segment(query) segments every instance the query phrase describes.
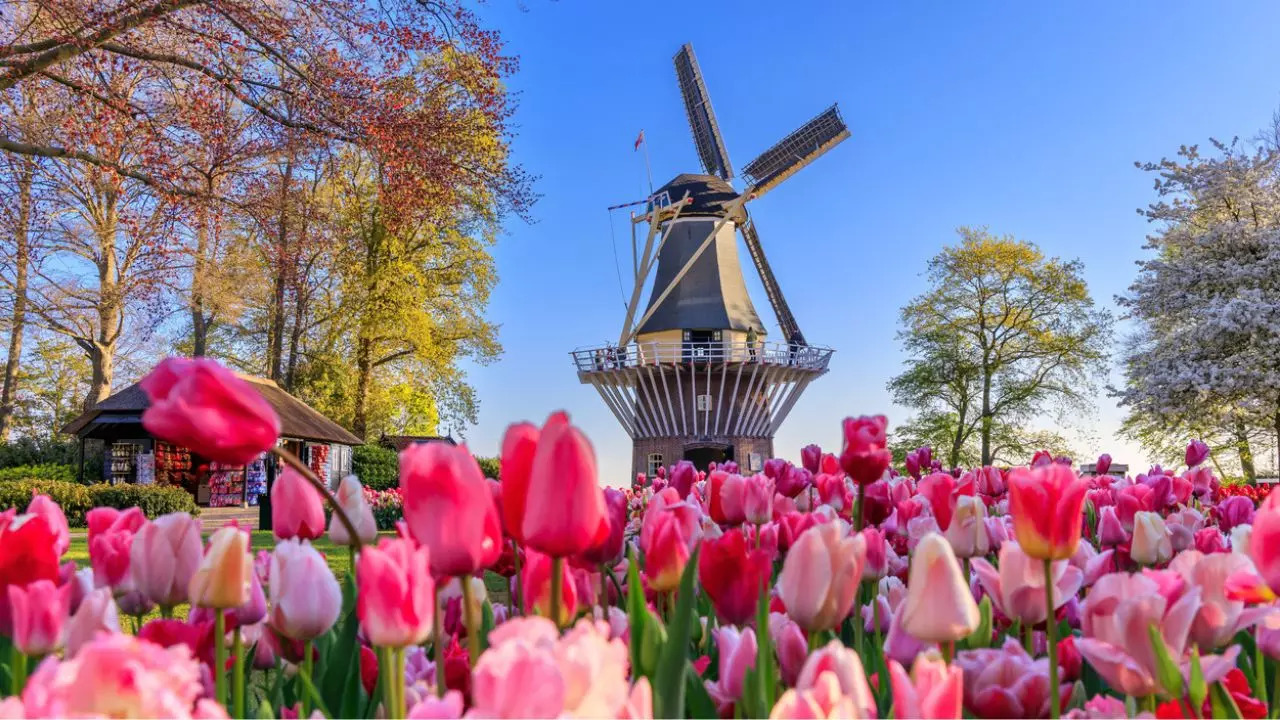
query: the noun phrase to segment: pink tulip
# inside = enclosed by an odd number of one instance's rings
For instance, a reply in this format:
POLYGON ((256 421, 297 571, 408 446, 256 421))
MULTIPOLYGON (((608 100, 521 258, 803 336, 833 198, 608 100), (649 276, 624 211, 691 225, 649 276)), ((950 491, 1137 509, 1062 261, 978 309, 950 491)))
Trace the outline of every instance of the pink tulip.
MULTIPOLYGON (((1033 660, 1016 638, 1008 637, 1000 649, 983 649, 959 652, 954 664, 963 670, 964 700, 966 708, 977 717, 1041 718, 1049 716, 1051 698, 1047 659, 1033 660)), ((1070 690, 1070 683, 1060 685, 1059 693, 1070 690)), ((1064 642, 1059 649, 1061 655, 1068 645, 1064 642)))
MULTIPOLYGON (((526 554, 526 564, 524 573, 521 579, 525 606, 530 613, 535 611, 544 617, 550 617, 552 611, 550 606, 552 586, 551 570, 552 558, 534 550, 528 550, 526 554)), ((561 578, 561 593, 560 618, 552 618, 561 626, 567 625, 577 614, 579 605, 577 586, 571 572, 565 571, 561 578)))
POLYGON ((1254 626, 1274 610, 1269 607, 1245 608, 1243 602, 1228 599, 1225 587, 1227 579, 1237 572, 1252 571, 1252 564, 1244 555, 1221 553, 1207 556, 1195 550, 1187 550, 1175 557, 1169 565, 1169 570, 1177 572, 1189 586, 1200 590, 1202 603, 1190 629, 1190 640, 1204 650, 1226 646, 1239 631, 1254 626))
POLYGON ((276 631, 291 639, 304 641, 311 640, 327 632, 337 620, 342 607, 342 592, 325 559, 311 545, 294 539, 279 542, 273 552, 269 579, 270 623, 276 631))
POLYGON ((246 602, 232 609, 236 624, 241 627, 261 623, 267 614, 266 598, 260 578, 256 573, 250 573, 250 591, 246 602))
POLYGON ((976 475, 976 491, 981 494, 990 497, 998 497, 1004 494, 1006 489, 1003 475, 999 469, 991 466, 986 466, 977 470, 976 475))
POLYGON ((1112 457, 1108 454, 1104 453, 1099 456, 1095 465, 1095 474, 1100 476, 1108 474, 1112 463, 1112 457))
POLYGON ((580 556, 583 561, 592 565, 607 564, 614 564, 622 558, 624 547, 624 537, 627 521, 627 498, 622 492, 614 488, 603 488, 603 495, 606 511, 604 519, 609 525, 609 532, 599 543, 588 549, 580 556))
POLYGON ((911 718, 962 718, 963 672, 959 667, 948 667, 944 661, 934 656, 922 655, 915 660, 910 677, 900 663, 894 660, 889 660, 889 672, 892 685, 895 716, 911 718))
POLYGON ((1243 496, 1234 496, 1223 499, 1212 511, 1222 532, 1229 533, 1235 527, 1239 525, 1252 524, 1254 520, 1255 508, 1252 500, 1243 496))
POLYGON ((37 493, 33 497, 26 510, 26 514, 42 517, 52 531, 55 538, 53 546, 54 553, 59 557, 63 556, 67 551, 70 545, 70 539, 68 523, 61 507, 47 495, 37 493))
POLYGON ((438 576, 469 575, 494 563, 501 553, 501 523, 488 486, 474 458, 465 446, 452 446, 445 443, 424 443, 407 446, 400 454, 400 483, 405 521, 412 537, 428 549, 432 572, 438 576))
POLYGON ((762 474, 759 474, 744 478, 743 508, 745 522, 756 525, 767 523, 772 519, 772 505, 775 492, 775 484, 773 480, 762 474))
POLYGON ((1188 471, 1183 475, 1192 483, 1192 494, 1198 497, 1203 498, 1210 495, 1219 488, 1219 481, 1213 474, 1212 469, 1208 466, 1201 466, 1188 471))
POLYGON ((770 636, 779 662, 778 666, 784 683, 789 686, 794 685, 808 657, 808 645, 803 632, 798 625, 784 614, 774 612, 769 615, 769 626, 770 636))
POLYGON ((779 595, 786 606, 788 615, 808 632, 834 629, 851 612, 861 578, 865 552, 865 541, 861 536, 843 537, 841 530, 835 523, 823 523, 801 534, 786 556, 777 584, 779 595))
POLYGON ((754 631, 749 628, 741 632, 732 626, 722 626, 715 631, 720 661, 718 680, 705 682, 707 693, 723 713, 730 709, 742 696, 744 679, 748 670, 756 666, 757 643, 754 631))
POLYGON ((1130 536, 1121 523, 1114 506, 1104 506, 1099 510, 1097 529, 1099 546, 1112 547, 1128 544, 1130 536))
MULTIPOLYGON (((500 474, 502 495, 501 514, 505 531, 520 544, 524 545, 523 526, 529 483, 540 432, 533 423, 523 422, 509 425, 503 438, 500 474)), ((640 487, 644 485, 642 474, 637 481, 640 487)))
POLYGON ((1204 526, 1204 518, 1197 510, 1188 508, 1177 512, 1171 513, 1165 517, 1166 526, 1169 532, 1173 553, 1177 553, 1194 546, 1195 534, 1204 526))
POLYGON ((946 473, 933 473, 920 480, 918 487, 920 496, 927 501, 940 531, 944 531, 949 528, 956 505, 956 479, 946 473))
POLYGON ((737 525, 746 521, 746 491, 747 479, 737 474, 727 474, 721 480, 719 492, 719 504, 725 525, 737 525))
POLYGON ((167 358, 138 383, 149 397, 149 404, 142 417, 143 426, 154 436, 178 446, 190 448, 206 459, 231 465, 244 465, 275 446, 280 430, 280 421, 270 404, 247 382, 212 359, 167 358))
POLYGON ((969 495, 962 495, 955 499, 956 503, 951 521, 944 534, 957 556, 970 558, 984 556, 990 551, 990 544, 986 526, 986 506, 980 498, 969 495))
POLYGON ((887 419, 883 416, 863 416, 858 418, 846 418, 843 422, 843 436, 844 444, 840 459, 840 466, 858 485, 865 485, 880 479, 889 465, 891 456, 887 448, 887 419))
POLYGON ((1188 468, 1193 468, 1201 464, 1208 458, 1210 450, 1207 444, 1199 440, 1193 440, 1187 446, 1184 459, 1188 468))
POLYGON ((689 531, 676 513, 665 509, 655 510, 651 508, 652 522, 646 517, 645 526, 649 531, 647 544, 643 544, 646 536, 642 534, 642 547, 645 557, 645 572, 651 588, 658 591, 667 591, 677 588, 699 534, 695 531, 689 531))
POLYGON ((822 454, 821 448, 815 444, 809 444, 801 449, 802 466, 812 474, 817 474, 820 469, 822 454))
POLYGON ((692 487, 697 477, 697 471, 692 462, 685 460, 684 459, 672 466, 669 476, 669 486, 675 488, 682 499, 687 498, 692 487))
POLYGON ((567 557, 575 555, 602 541, 609 531, 603 498, 598 483, 594 451, 589 442, 579 429, 571 425, 567 416, 561 413, 551 417, 541 430, 531 470, 522 530, 527 546, 554 557, 567 557))
POLYGON ((930 533, 920 541, 911 560, 907 596, 901 609, 903 627, 910 635, 924 642, 949 642, 965 638, 977 628, 980 618, 976 603, 949 543, 938 533, 930 533))
POLYGON ((65 658, 73 658, 84 645, 92 641, 100 635, 120 632, 118 610, 109 588, 104 587, 93 590, 87 594, 76 611, 70 618, 65 627, 65 658))
POLYGON ((8 599, 12 615, 14 645, 21 653, 38 656, 48 654, 61 646, 63 626, 69 614, 71 585, 58 586, 48 580, 39 580, 23 588, 13 585, 8 586, 8 599))
POLYGON ((1059 464, 1051 464, 1034 470, 1016 469, 1009 476, 1009 509, 1018 543, 1029 556, 1040 559, 1066 559, 1073 555, 1079 542, 1082 526, 1082 512, 1088 483, 1078 478, 1070 468, 1059 464))
POLYGON ((874 527, 865 528, 859 533, 863 538, 865 550, 865 562, 863 566, 862 580, 878 580, 883 577, 889 572, 890 556, 896 554, 886 541, 884 533, 874 527))
POLYGON ((90 510, 86 515, 90 560, 94 569, 95 581, 98 586, 119 586, 129 579, 131 545, 136 533, 146 522, 145 516, 139 508, 133 507, 125 511, 102 507, 90 510))
POLYGON ((820 678, 827 676, 834 677, 837 681, 841 696, 852 700, 853 706, 858 712, 858 717, 871 717, 875 711, 875 701, 870 689, 860 657, 855 651, 842 645, 839 641, 833 640, 813 652, 805 663, 796 682, 796 688, 806 690, 816 689, 820 678))
MULTIPOLYGON (((972 567, 983 589, 991 598, 993 606, 1007 617, 1019 621, 1025 626, 1042 624, 1047 616, 1045 606, 1045 578, 1043 562, 1028 557, 1015 542, 1008 542, 1000 550, 998 570, 984 559, 976 557, 972 562, 972 567)), ((1053 562, 1055 611, 1076 595, 1083 582, 1084 572, 1063 560, 1053 562)))
MULTIPOLYGON (((366 544, 373 543, 377 536, 377 525, 370 505, 366 498, 364 489, 356 476, 347 474, 340 482, 335 495, 336 500, 354 526, 360 541, 366 544)), ((351 545, 352 541, 346 527, 335 515, 330 519, 328 538, 336 545, 351 545)))
POLYGON ((1012 533, 1009 524, 1006 520, 1006 517, 996 517, 988 516, 984 521, 988 539, 988 544, 990 551, 997 552, 1000 550, 1004 543, 1010 540, 1012 533))
POLYGON ((383 539, 376 547, 367 546, 360 552, 356 569, 357 581, 357 614, 363 631, 369 642, 374 646, 399 648, 423 643, 431 633, 435 607, 435 585, 430 573, 428 550, 424 547, 416 547, 411 538, 398 539, 383 539))
MULTIPOLYGON (((1086 598, 1082 610, 1082 629, 1085 637, 1076 638, 1075 644, 1080 653, 1115 691, 1134 696, 1144 696, 1160 690, 1154 653, 1150 650, 1148 628, 1153 624, 1159 629, 1169 655, 1177 660, 1183 658, 1192 624, 1201 606, 1201 590, 1196 587, 1185 589, 1172 601, 1163 593, 1159 583, 1147 575, 1131 575, 1115 573, 1100 578, 1086 598)), ((1202 654, 1201 664, 1206 683, 1211 684, 1221 679, 1234 665, 1239 649, 1236 645, 1220 656, 1202 654)), ((1169 593, 1176 588, 1168 587, 1164 590, 1169 593)))
POLYGON ((210 536, 207 549, 188 585, 188 596, 192 605, 199 607, 229 609, 240 607, 251 599, 253 562, 249 555, 249 535, 235 526, 224 526, 210 536))
POLYGON ((287 466, 271 487, 272 522, 275 536, 281 539, 295 538, 309 540, 321 537, 325 533, 324 501, 319 492, 297 471, 287 466))
POLYGON ((1196 550, 1206 554, 1227 552, 1228 549, 1226 540, 1220 530, 1215 527, 1205 527, 1195 532, 1193 546, 1196 550))
POLYGON ((170 607, 187 601, 189 584, 204 556, 200 522, 186 513, 171 513, 144 524, 134 537, 130 552, 130 564, 134 587, 154 603, 170 607))

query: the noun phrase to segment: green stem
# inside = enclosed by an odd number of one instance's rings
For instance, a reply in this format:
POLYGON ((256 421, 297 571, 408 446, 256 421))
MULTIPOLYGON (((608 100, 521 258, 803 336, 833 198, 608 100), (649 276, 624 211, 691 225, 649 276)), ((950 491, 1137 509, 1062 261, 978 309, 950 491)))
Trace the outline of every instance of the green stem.
POLYGON ((948 665, 951 664, 955 656, 955 641, 954 640, 946 642, 942 647, 942 649, 944 660, 948 665))
POLYGON ((1024 627, 1023 637, 1024 647, 1027 654, 1034 657, 1035 653, 1034 644, 1034 630, 1033 625, 1029 624, 1024 627))
MULTIPOLYGON (((225 638, 225 619, 223 610, 215 607, 214 650, 214 665, 212 669, 215 683, 215 698, 217 702, 225 707, 227 700, 227 694, 225 668, 226 653, 225 638)), ((304 717, 310 712, 303 712, 304 717)))
MULTIPOLYGON (((302 671, 308 680, 314 684, 313 669, 313 655, 312 650, 313 644, 311 640, 307 640, 304 644, 302 664, 302 671)), ((311 708, 310 693, 304 692, 301 693, 302 711, 299 717, 309 717, 311 713, 311 708)))
POLYGON ((171 619, 173 616, 173 607, 168 605, 160 605, 160 611, 161 617, 165 619, 171 619))
POLYGON ((28 658, 26 654, 21 651, 15 645, 11 647, 12 652, 11 667, 12 676, 11 679, 11 695, 16 696, 20 695, 25 687, 27 674, 28 658))
POLYGON ((382 699, 384 716, 390 717, 396 705, 396 690, 392 657, 393 649, 389 647, 379 647, 377 651, 379 664, 379 672, 382 683, 382 699))
POLYGON ((550 610, 550 617, 558 628, 561 624, 560 620, 562 599, 562 592, 563 558, 556 557, 551 560, 551 569, 550 610))
POLYGON ((879 598, 878 587, 878 582, 874 585, 875 591, 871 599, 873 612, 873 629, 875 641, 876 652, 883 652, 883 648, 881 622, 878 599, 879 598))
POLYGON ((1046 599, 1046 625, 1049 665, 1050 715, 1051 720, 1055 720, 1060 717, 1060 706, 1061 702, 1058 677, 1057 644, 1057 632, 1053 591, 1054 592, 1052 560, 1045 558, 1044 563, 1045 595, 1046 599))
POLYGON ((479 624, 473 610, 472 591, 469 576, 459 576, 459 580, 462 590, 463 614, 465 626, 467 630, 468 646, 470 666, 474 667, 480 652, 479 624))
POLYGON ((438 697, 444 697, 446 689, 444 669, 445 665, 444 658, 444 652, 445 642, 442 621, 443 612, 439 600, 438 592, 436 598, 436 606, 434 615, 433 642, 433 652, 435 661, 437 693, 438 697))
POLYGON ((394 659, 394 665, 393 670, 396 676, 393 685, 395 689, 396 701, 396 718, 405 718, 407 715, 405 683, 405 648, 392 649, 392 656, 394 659))
POLYGON ((232 648, 233 656, 232 696, 232 717, 239 718, 245 717, 245 677, 244 672, 245 662, 243 642, 240 632, 237 628, 233 634, 232 648))
POLYGON ((864 486, 859 485, 857 489, 858 491, 855 501, 853 522, 854 520, 854 530, 859 533, 863 526, 863 516, 862 511, 864 491, 864 486))
POLYGON ((821 637, 819 631, 810 631, 808 634, 808 640, 809 650, 812 652, 818 650, 821 646, 821 637))
POLYGON ((608 621, 608 615, 607 611, 611 604, 608 599, 608 578, 606 572, 606 566, 602 563, 600 567, 600 591, 599 604, 602 614, 602 619, 608 621))
POLYGON ((524 604, 522 579, 521 570, 521 561, 519 547, 513 538, 512 543, 514 563, 514 586, 513 591, 515 595, 509 604, 512 609, 514 614, 524 615, 526 611, 524 604))
POLYGON ((860 582, 858 590, 852 619, 854 632, 855 652, 862 656, 863 650, 864 628, 861 611, 863 600, 867 593, 867 582, 860 582))
POLYGON ((1257 634, 1255 634, 1255 651, 1254 664, 1257 693, 1257 698, 1265 704, 1268 702, 1268 696, 1265 677, 1265 660, 1261 646, 1257 641, 1257 634))

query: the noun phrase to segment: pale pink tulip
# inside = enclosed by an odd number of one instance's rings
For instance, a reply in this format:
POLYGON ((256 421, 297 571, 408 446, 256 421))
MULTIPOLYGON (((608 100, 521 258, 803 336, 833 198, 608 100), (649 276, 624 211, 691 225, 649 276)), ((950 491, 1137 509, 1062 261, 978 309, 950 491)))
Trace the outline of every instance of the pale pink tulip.
MULTIPOLYGON (((963 669, 964 706, 976 717, 1043 718, 1049 715, 1051 698, 1047 658, 1033 659, 1016 638, 1008 637, 1000 649, 991 648, 958 652, 954 665, 963 669)), ((1070 688, 1070 683, 1060 685, 1059 693, 1070 688)))
POLYGON ((907 718, 962 718, 963 672, 959 667, 950 667, 940 658, 927 654, 916 658, 910 676, 896 660, 889 660, 889 673, 892 684, 895 717, 907 718))
POLYGON ((949 524, 944 535, 957 556, 970 558, 985 556, 990 550, 990 541, 986 527, 986 507, 981 498, 962 494, 956 500, 956 505, 949 524))
POLYGON ((832 640, 826 645, 812 653, 804 665, 796 682, 796 688, 802 690, 816 689, 822 676, 833 676, 837 681, 841 697, 851 700, 858 717, 872 717, 875 712, 875 700, 867 681, 861 660, 857 653, 836 640, 832 640))
POLYGON ((769 615, 769 630, 779 663, 779 669, 784 683, 789 686, 794 685, 808 656, 808 646, 803 632, 798 625, 784 614, 775 612, 769 615))
POLYGON ((845 537, 835 523, 823 523, 801 534, 787 554, 778 582, 778 592, 790 616, 803 628, 810 632, 833 629, 851 612, 861 578, 865 552, 865 541, 861 536, 845 537))
POLYGON ((925 642, 950 642, 964 638, 976 629, 980 620, 979 612, 971 591, 949 543, 938 533, 930 533, 921 540, 911 560, 908 584, 908 593, 901 610, 903 628, 914 637, 925 642))
POLYGON ((728 711, 741 697, 746 673, 756 665, 757 643, 754 631, 750 628, 740 631, 732 626, 723 626, 716 629, 715 634, 719 655, 719 675, 716 681, 705 681, 707 693, 716 704, 722 713, 728 711))
POLYGON ((143 525, 134 537, 130 552, 130 570, 135 588, 153 602, 162 606, 173 606, 188 600, 189 585, 203 558, 203 545, 200 522, 187 513, 180 512, 164 515, 143 525))
POLYGON ((272 627, 286 637, 296 640, 311 640, 327 632, 336 622, 342 606, 342 592, 331 570, 323 557, 308 543, 293 539, 278 543, 272 557, 268 587, 271 610, 270 621, 272 627))
MULTIPOLYGON (((362 543, 373 543, 377 536, 377 525, 370 506, 365 498, 364 489, 356 476, 347 474, 341 481, 335 494, 338 503, 352 523, 362 543)), ((330 541, 337 545, 350 545, 351 541, 346 527, 335 515, 330 520, 328 535, 330 541)))
POLYGON ((253 570, 253 562, 249 554, 249 535, 235 526, 226 526, 214 532, 209 539, 209 543, 201 562, 189 583, 188 595, 193 606, 226 609, 235 608, 245 604, 251 597, 251 574, 253 570))
POLYGON ((105 587, 90 591, 65 626, 65 658, 72 658, 78 653, 81 647, 92 641, 101 634, 120 633, 118 610, 110 589, 105 587))
POLYGON ((1202 604, 1191 627, 1189 639, 1203 650, 1223 647, 1240 631, 1256 624, 1273 611, 1270 607, 1245 608, 1243 601, 1228 600, 1224 585, 1230 576, 1240 571, 1252 572, 1253 564, 1243 555, 1222 553, 1205 555, 1195 550, 1187 550, 1174 557, 1169 566, 1170 570, 1178 573, 1190 587, 1200 588, 1202 604))
POLYGON ((8 601, 12 619, 14 646, 22 653, 36 656, 48 654, 61 646, 63 639, 63 627, 69 613, 70 595, 72 588, 69 584, 59 586, 48 580, 38 580, 24 587, 8 585, 8 601))
POLYGON ((1170 535, 1162 516, 1155 512, 1140 511, 1134 514, 1134 528, 1130 551, 1130 557, 1137 563, 1147 566, 1159 565, 1167 562, 1171 559, 1173 551, 1170 535))
MULTIPOLYGON (((1000 549, 998 569, 982 558, 972 560, 972 567, 979 581, 995 608, 1008 617, 1019 621, 1024 625, 1038 625, 1046 620, 1045 595, 1045 578, 1043 561, 1028 557, 1016 542, 1009 541, 1000 549)), ((1053 562, 1054 601, 1055 611, 1076 595, 1083 582, 1084 573, 1065 559, 1053 562)))
POLYGON ((775 492, 775 484, 774 480, 762 474, 758 474, 746 478, 742 504, 745 522, 756 525, 769 522, 772 518, 772 505, 775 492))

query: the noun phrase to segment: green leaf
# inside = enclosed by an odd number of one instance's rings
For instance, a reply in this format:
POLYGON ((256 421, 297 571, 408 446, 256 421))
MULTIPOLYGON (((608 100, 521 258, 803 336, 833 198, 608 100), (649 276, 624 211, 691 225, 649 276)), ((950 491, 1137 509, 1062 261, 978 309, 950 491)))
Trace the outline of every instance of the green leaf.
POLYGON ((320 694, 317 690, 312 680, 302 667, 298 667, 297 677, 301 684, 303 691, 310 700, 313 706, 319 709, 326 717, 333 717, 320 694))
POLYGON ((650 675, 644 671, 642 652, 649 616, 638 573, 638 563, 634 546, 629 551, 627 575, 628 590, 627 595, 627 607, 631 641, 630 642, 631 665, 634 674, 650 675))
MULTIPOLYGON (((662 652, 668 641, 667 632, 658 616, 647 609, 644 613, 646 618, 642 625, 643 629, 639 639, 640 674, 650 678, 651 683, 656 681, 656 675, 662 652)), ((632 629, 632 642, 635 642, 635 630, 632 629)))
POLYGON ((980 623, 971 634, 964 639, 965 646, 970 649, 988 648, 990 644, 992 635, 992 604, 989 596, 984 595, 979 605, 980 615, 980 623))
POLYGON ((1190 660, 1189 686, 1188 691, 1193 708, 1201 708, 1208 694, 1208 690, 1203 673, 1198 648, 1193 648, 1190 660))
POLYGON ((707 692, 703 683, 690 663, 686 663, 685 672, 685 683, 689 716, 695 718, 713 718, 718 716, 717 708, 707 692))
POLYGON ((1148 636, 1155 656, 1157 668, 1157 678, 1160 684, 1169 695, 1175 698, 1181 697, 1184 693, 1183 688, 1183 679, 1179 666, 1170 655, 1159 628, 1155 623, 1151 623, 1148 628, 1148 636))
POLYGON ((1221 718, 1226 719, 1243 717, 1240 709, 1221 682, 1212 685, 1210 689, 1210 698, 1212 714, 1215 719, 1221 718))
MULTIPOLYGON (((322 690, 322 694, 328 707, 341 709, 339 717, 351 717, 357 714, 363 690, 360 680, 359 666, 361 651, 358 637, 359 623, 357 615, 354 610, 345 614, 335 628, 334 637, 328 644, 327 650, 322 650, 319 659, 320 666, 315 673, 315 678, 322 690)), ((354 593, 349 574, 344 585, 354 593)))
POLYGON ((771 712, 776 696, 775 688, 776 676, 773 665, 774 655, 771 636, 769 632, 769 607, 770 599, 769 586, 763 584, 758 597, 756 619, 758 652, 755 670, 758 682, 756 699, 759 705, 754 715, 766 718, 771 712))
POLYGON ((258 705, 256 716, 257 720, 275 720, 276 715, 270 703, 264 698, 258 705))
POLYGON ((695 597, 695 580, 699 548, 695 548, 691 554, 681 577, 675 610, 671 617, 667 641, 663 644, 655 674, 653 692, 655 717, 672 718, 685 718, 685 687, 683 675, 688 656, 695 597))
POLYGON ((481 653, 489 648, 488 637, 490 633, 494 628, 496 623, 492 605, 487 599, 482 606, 481 628, 480 629, 479 642, 481 653))

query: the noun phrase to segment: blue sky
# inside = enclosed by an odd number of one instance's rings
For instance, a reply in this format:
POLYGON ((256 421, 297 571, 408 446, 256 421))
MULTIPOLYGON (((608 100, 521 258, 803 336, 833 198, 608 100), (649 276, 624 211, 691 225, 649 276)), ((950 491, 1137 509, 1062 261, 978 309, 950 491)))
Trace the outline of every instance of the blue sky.
MULTIPOLYGON (((895 339, 898 308, 924 288, 924 263, 964 225, 982 225, 1038 243, 1049 254, 1082 259, 1094 298, 1108 307, 1133 279, 1148 224, 1134 211, 1153 200, 1152 179, 1133 164, 1173 155, 1181 144, 1256 134, 1280 105, 1280 2, 973 3, 831 3, 828 7, 770 2, 703 2, 629 8, 606 2, 525 0, 523 8, 502 0, 479 10, 521 57, 521 70, 510 82, 518 97, 516 157, 540 178, 533 224, 511 221, 495 250, 501 280, 489 308, 507 352, 498 363, 469 372, 481 398, 480 423, 465 434, 477 453, 495 454, 506 423, 566 408, 595 442, 603 482, 623 482, 630 462, 630 442, 592 388, 578 384, 567 353, 616 338, 624 311, 606 207, 646 195, 643 156, 631 149, 636 133, 645 129, 656 184, 698 166, 670 60, 683 42, 693 42, 735 169, 829 104, 838 101, 853 137, 752 206, 763 244, 808 340, 838 349, 829 374, 812 385, 777 437, 777 454, 795 459, 802 444, 838 447, 841 417, 885 412, 893 425, 909 414, 890 403, 884 382, 900 369, 902 357, 895 339)), ((1138 448, 1111 439, 1121 414, 1102 396, 1095 415, 1081 420, 1102 443, 1083 443, 1090 452, 1109 450, 1119 462, 1146 462, 1138 448)), ((626 215, 614 215, 612 235, 625 276, 630 260, 626 215)), ((748 262, 746 275, 762 317, 773 318, 748 262)))

